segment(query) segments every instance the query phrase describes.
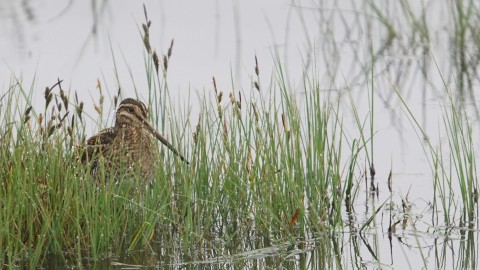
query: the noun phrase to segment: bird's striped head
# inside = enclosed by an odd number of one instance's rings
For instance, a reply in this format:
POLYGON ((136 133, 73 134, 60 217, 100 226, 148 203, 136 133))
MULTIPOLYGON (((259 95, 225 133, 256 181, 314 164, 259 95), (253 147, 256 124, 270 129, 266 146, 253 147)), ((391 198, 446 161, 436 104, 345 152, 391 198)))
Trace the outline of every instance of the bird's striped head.
POLYGON ((141 101, 130 98, 126 98, 120 103, 118 108, 116 112, 116 120, 115 127, 123 127, 134 126, 139 127, 143 126, 146 121, 148 121, 147 117, 148 111, 147 107, 141 101))
POLYGON ((183 160, 188 163, 188 161, 158 132, 148 120, 147 114, 148 110, 144 103, 141 102, 141 101, 130 98, 126 98, 120 103, 116 113, 116 119, 115 128, 126 128, 130 127, 141 128, 148 130, 151 134, 169 148, 172 152, 178 156, 183 160))

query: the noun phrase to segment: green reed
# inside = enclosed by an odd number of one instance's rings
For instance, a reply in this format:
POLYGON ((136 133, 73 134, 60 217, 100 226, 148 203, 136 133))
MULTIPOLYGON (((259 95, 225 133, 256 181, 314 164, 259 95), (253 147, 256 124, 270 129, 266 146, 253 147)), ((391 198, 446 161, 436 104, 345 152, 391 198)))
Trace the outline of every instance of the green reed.
MULTIPOLYGON (((138 250, 156 250, 155 241, 168 238, 172 245, 180 245, 185 252, 190 253, 197 249, 214 248, 220 239, 228 246, 236 245, 253 232, 259 236, 268 235, 279 241, 291 241, 314 232, 327 233, 342 224, 341 207, 345 189, 341 186, 341 122, 331 118, 333 108, 327 98, 321 95, 315 76, 305 80, 304 87, 306 109, 302 110, 278 63, 278 69, 271 76, 270 89, 227 92, 218 88, 213 80, 211 92, 199 99, 201 108, 198 122, 191 125, 188 115, 181 115, 169 99, 168 90, 164 83, 153 83, 149 91, 163 94, 152 94, 153 100, 161 96, 168 99, 162 103, 150 102, 151 112, 168 112, 171 117, 165 117, 169 140, 188 156, 190 166, 162 149, 156 181, 145 186, 142 180, 128 175, 116 184, 114 179, 101 173, 106 178, 97 183, 91 178, 88 164, 83 164, 80 157, 85 137, 85 124, 94 117, 84 112, 84 103, 57 82, 45 90, 43 107, 31 107, 30 93, 23 90, 21 81, 13 85, 2 101, 1 151, 2 155, 0 175, 3 187, 0 202, 1 215, 0 248, 5 251, 1 264, 10 266, 21 265, 34 268, 42 263, 50 253, 65 261, 73 261, 80 267, 84 266, 86 257, 93 261, 138 250)), ((114 96, 113 100, 103 100, 102 86, 99 82, 100 98, 94 103, 95 113, 103 116, 103 106, 114 106, 120 96, 114 96)), ((160 82, 167 76, 155 73, 152 78, 160 82)), ((325 253, 335 252, 326 244, 325 253)), ((354 160, 349 173, 354 174, 354 160)), ((258 80, 258 61, 255 68, 258 80)))

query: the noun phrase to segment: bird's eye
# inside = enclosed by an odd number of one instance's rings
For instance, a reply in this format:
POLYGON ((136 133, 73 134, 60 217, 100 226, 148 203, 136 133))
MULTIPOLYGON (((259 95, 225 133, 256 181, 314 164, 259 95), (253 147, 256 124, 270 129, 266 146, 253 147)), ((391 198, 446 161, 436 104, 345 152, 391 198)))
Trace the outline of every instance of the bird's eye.
POLYGON ((132 108, 127 108, 128 112, 133 113, 134 111, 134 109, 132 108))

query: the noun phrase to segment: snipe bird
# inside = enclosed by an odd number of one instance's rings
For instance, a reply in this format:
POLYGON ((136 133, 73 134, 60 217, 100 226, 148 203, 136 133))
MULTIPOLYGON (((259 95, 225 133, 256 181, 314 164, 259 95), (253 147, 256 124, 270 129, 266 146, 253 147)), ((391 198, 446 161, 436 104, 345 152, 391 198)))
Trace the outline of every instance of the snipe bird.
POLYGON ((95 179, 100 176, 101 161, 103 160, 106 173, 114 173, 116 179, 122 173, 131 173, 138 175, 145 179, 151 179, 154 175, 158 157, 158 148, 155 143, 154 138, 159 140, 175 154, 188 164, 188 162, 152 125, 147 118, 147 107, 141 101, 130 98, 126 98, 120 103, 116 112, 115 127, 105 129, 88 139, 86 149, 84 153, 83 160, 92 164, 91 172, 95 179))

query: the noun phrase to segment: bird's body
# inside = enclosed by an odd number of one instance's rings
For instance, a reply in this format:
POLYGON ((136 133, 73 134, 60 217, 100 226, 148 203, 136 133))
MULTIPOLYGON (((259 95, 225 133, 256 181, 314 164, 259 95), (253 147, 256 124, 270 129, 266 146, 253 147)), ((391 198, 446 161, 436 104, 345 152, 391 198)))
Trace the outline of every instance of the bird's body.
POLYGON ((157 131, 153 127, 148 121, 147 116, 147 108, 143 103, 137 100, 128 98, 122 101, 119 106, 116 113, 116 121, 114 127, 105 129, 88 139, 84 159, 92 164, 91 172, 94 178, 99 178, 102 174, 100 169, 104 168, 107 176, 113 172, 117 179, 122 174, 128 174, 148 180, 154 178, 158 157, 158 150, 154 138, 159 140, 183 160, 186 161, 182 155, 157 131))
POLYGON ((145 178, 150 178, 154 173, 158 153, 157 148, 153 140, 152 135, 142 128, 130 127, 121 128, 114 127, 103 130, 87 140, 87 146, 90 151, 92 156, 99 155, 93 160, 92 167, 92 175, 97 177, 100 173, 102 158, 104 163, 103 167, 118 174, 123 172, 141 176, 145 178))

